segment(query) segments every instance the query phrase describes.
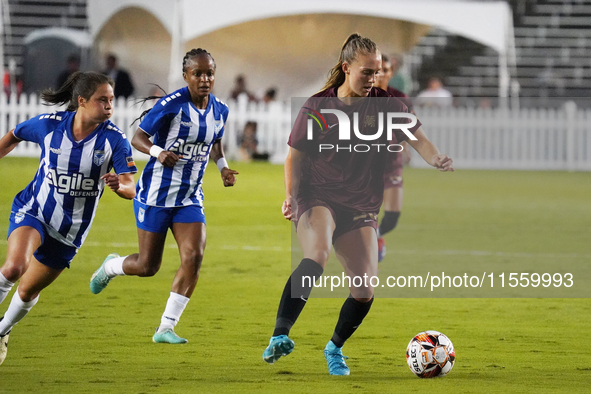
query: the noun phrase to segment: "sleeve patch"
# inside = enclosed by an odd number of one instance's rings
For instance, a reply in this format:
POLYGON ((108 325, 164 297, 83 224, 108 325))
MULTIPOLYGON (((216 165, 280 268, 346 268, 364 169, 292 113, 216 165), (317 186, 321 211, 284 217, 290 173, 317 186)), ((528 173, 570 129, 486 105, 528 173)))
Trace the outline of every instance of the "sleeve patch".
POLYGON ((182 93, 178 92, 174 94, 161 100, 160 103, 163 107, 164 106, 169 102, 172 100, 181 96, 181 94, 182 93))
POLYGON ((60 121, 62 120, 62 117, 58 115, 55 113, 51 114, 40 115, 39 119, 52 119, 60 121))

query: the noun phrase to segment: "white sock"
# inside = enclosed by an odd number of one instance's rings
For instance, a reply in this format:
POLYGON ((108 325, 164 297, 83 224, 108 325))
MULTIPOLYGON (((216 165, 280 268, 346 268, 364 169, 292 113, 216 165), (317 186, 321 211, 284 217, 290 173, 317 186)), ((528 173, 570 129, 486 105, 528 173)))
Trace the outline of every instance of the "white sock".
POLYGON ((26 315, 33 307, 38 301, 39 297, 36 298, 28 302, 23 302, 20 297, 17 288, 17 290, 13 296, 10 305, 5 313, 3 318, 0 322, 0 335, 4 335, 10 331, 14 325, 15 325, 26 316, 26 315))
POLYGON ((121 257, 113 258, 107 261, 104 266, 105 273, 106 273, 108 277, 112 278, 116 276, 126 275, 125 274, 122 267, 123 263, 123 262, 127 256, 123 256, 121 257))
POLYGON ((166 329, 174 329, 178 322, 185 308, 189 301, 189 298, 183 296, 177 293, 171 292, 168 300, 166 306, 165 310, 161 318, 161 323, 159 327, 158 332, 162 332, 166 329))
POLYGON ((14 283, 5 278, 5 277, 0 271, 0 304, 2 303, 14 285, 14 283))

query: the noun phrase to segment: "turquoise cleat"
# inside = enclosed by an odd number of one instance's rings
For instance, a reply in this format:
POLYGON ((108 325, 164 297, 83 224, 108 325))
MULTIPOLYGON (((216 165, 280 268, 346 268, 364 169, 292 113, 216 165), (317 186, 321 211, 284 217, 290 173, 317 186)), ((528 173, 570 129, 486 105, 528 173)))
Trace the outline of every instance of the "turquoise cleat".
POLYGON ((112 278, 107 276, 104 270, 104 266, 107 261, 114 258, 120 257, 117 253, 112 253, 107 256, 97 271, 95 271, 91 278, 90 283, 90 289, 93 294, 98 294, 107 287, 112 278))
POLYGON ((187 339, 179 337, 174 331, 173 329, 168 328, 159 333, 158 328, 152 339, 154 343, 182 344, 189 342, 187 339))
POLYGON ((294 348, 295 344, 287 335, 281 335, 275 336, 270 338, 269 346, 265 350, 263 354, 263 360, 270 364, 274 364, 281 356, 286 356, 292 352, 294 348))
POLYGON ((345 360, 349 358, 342 355, 342 348, 338 348, 332 341, 329 341, 324 350, 324 354, 327 361, 330 376, 331 375, 350 375, 350 371, 348 366, 346 365, 345 360))

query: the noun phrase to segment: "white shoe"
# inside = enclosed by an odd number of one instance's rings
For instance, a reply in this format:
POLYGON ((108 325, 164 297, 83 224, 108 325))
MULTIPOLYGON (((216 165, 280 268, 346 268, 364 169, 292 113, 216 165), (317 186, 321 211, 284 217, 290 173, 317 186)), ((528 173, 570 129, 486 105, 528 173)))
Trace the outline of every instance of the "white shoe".
POLYGON ((7 355, 7 349, 10 332, 9 332, 3 336, 0 336, 0 365, 3 363, 7 355))

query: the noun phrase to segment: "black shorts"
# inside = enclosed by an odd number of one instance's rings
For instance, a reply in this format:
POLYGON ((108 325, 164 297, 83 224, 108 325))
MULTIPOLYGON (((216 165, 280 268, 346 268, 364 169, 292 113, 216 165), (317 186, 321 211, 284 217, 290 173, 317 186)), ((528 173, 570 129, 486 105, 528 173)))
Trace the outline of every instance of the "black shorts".
POLYGON ((332 239, 333 245, 337 238, 346 233, 364 227, 373 227, 376 231, 378 227, 377 217, 378 217, 377 213, 359 212, 353 212, 333 207, 329 204, 321 200, 315 199, 307 199, 305 200, 298 200, 298 208, 297 217, 295 221, 296 229, 301 216, 307 211, 316 206, 322 206, 327 208, 330 212, 335 223, 335 228, 332 239))

